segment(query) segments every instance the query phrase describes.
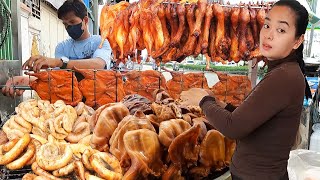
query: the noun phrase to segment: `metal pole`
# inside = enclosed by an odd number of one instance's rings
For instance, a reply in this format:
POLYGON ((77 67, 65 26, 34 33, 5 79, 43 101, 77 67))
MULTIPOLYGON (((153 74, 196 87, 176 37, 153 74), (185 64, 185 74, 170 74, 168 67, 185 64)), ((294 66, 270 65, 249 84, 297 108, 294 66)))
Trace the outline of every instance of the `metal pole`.
POLYGON ((98 33, 99 35, 99 28, 98 13, 98 0, 93 0, 93 11, 92 9, 94 19, 93 24, 93 34, 97 35, 98 33))
POLYGON ((258 72, 257 74, 258 69, 258 65, 257 63, 254 68, 253 66, 257 61, 257 59, 256 58, 254 59, 250 61, 249 60, 248 67, 249 69, 248 76, 251 82, 251 87, 254 88, 256 86, 257 82, 257 78, 258 72))
POLYGON ((18 60, 20 61, 20 65, 22 63, 21 58, 22 60, 22 53, 21 34, 21 18, 20 5, 20 1, 18 0, 13 0, 15 1, 11 1, 11 9, 12 15, 11 13, 12 21, 12 26, 13 44, 12 48, 13 52, 13 59, 18 60))
POLYGON ((310 57, 311 55, 312 46, 314 33, 315 24, 312 24, 311 26, 311 30, 309 40, 307 52, 307 57, 310 57))
POLYGON ((316 15, 317 12, 317 1, 319 0, 312 0, 311 2, 311 6, 312 10, 316 15))

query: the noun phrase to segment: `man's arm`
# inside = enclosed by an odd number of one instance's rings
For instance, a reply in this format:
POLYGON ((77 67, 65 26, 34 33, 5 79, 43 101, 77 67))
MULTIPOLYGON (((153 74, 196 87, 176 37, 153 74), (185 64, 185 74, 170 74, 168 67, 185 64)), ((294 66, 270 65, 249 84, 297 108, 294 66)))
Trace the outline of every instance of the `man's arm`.
MULTIPOLYGON (((30 58, 29 59, 29 60, 24 63, 22 68, 25 69, 32 70, 35 72, 39 72, 40 70, 41 69, 61 67, 63 64, 62 60, 58 58, 50 58, 43 56, 34 56, 30 58)), ((103 69, 105 66, 105 61, 100 58, 92 58, 90 59, 86 59, 70 60, 67 65, 67 69, 71 69, 74 67, 76 67, 80 69, 103 69)))
MULTIPOLYGON (((79 69, 104 69, 106 62, 102 59, 97 57, 97 58, 86 59, 70 60, 68 64, 67 65, 67 69, 73 69, 71 68, 75 67, 79 69)), ((57 65, 57 67, 61 67, 63 63, 62 62, 60 59, 59 65, 57 65)))
MULTIPOLYGON (((106 40, 103 44, 102 48, 98 48, 98 46, 101 40, 101 38, 96 38, 92 40, 97 42, 96 49, 91 59, 78 59, 74 60, 70 59, 68 63, 66 68, 71 69, 74 67, 76 67, 80 69, 104 69, 104 67, 110 68, 111 54, 111 48, 109 42, 106 40)), ((63 64, 61 57, 67 57, 64 50, 65 47, 64 47, 63 43, 59 43, 56 48, 55 53, 55 58, 51 58, 43 56, 33 56, 31 57, 24 63, 22 68, 32 70, 36 72, 40 71, 40 69, 61 67, 63 64)))
POLYGON ((99 38, 97 38, 97 43, 96 41, 97 48, 94 53, 93 56, 93 58, 99 58, 105 62, 105 63, 103 67, 106 67, 106 69, 110 69, 111 63, 111 54, 112 50, 110 45, 107 39, 106 38, 101 48, 99 48, 99 45, 101 41, 101 37, 99 38))
POLYGON ((33 76, 27 77, 29 76, 14 76, 11 80, 11 77, 6 83, 6 87, 3 87, 2 90, 2 94, 9 97, 20 96, 23 94, 24 90, 17 90, 19 89, 14 90, 13 85, 18 86, 26 86, 33 81, 37 79, 37 78, 33 76))
MULTIPOLYGON (((74 60, 70 59, 70 61, 68 63, 66 68, 69 69, 73 69, 71 68, 75 67, 79 69, 102 69, 105 67, 107 58, 109 59, 107 52, 108 52, 108 44, 105 44, 104 42, 104 46, 100 49, 96 49, 91 59, 78 59, 74 60)), ((63 64, 62 60, 61 62, 61 57, 67 57, 64 50, 65 47, 64 47, 63 43, 59 43, 56 48, 55 51, 56 67, 61 67, 63 64)), ((99 43, 100 41, 96 42, 99 43)), ((111 53, 111 48, 110 51, 111 53)))

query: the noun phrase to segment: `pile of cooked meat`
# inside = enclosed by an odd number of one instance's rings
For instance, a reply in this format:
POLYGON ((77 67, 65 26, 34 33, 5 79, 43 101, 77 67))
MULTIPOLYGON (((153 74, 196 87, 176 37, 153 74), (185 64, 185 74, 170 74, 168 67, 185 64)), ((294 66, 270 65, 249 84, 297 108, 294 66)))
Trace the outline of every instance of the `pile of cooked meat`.
POLYGON ((153 94, 154 102, 140 95, 135 94, 126 96, 120 102, 103 105, 95 111, 90 107, 81 102, 75 107, 70 106, 59 100, 52 104, 48 101, 31 99, 20 103, 16 109, 16 115, 11 116, 0 132, 1 146, 0 165, 4 165, 11 170, 17 170, 31 165, 32 171, 24 176, 23 179, 53 179, 57 180, 67 178, 84 180, 97 179, 117 180, 124 179, 186 179, 191 177, 195 179, 202 179, 229 166, 235 147, 235 141, 224 136, 210 125, 202 113, 200 107, 179 103, 163 90, 156 90, 153 94))
POLYGON ((206 0, 176 1, 178 0, 166 1, 141 0, 141 1, 134 3, 121 2, 114 5, 105 5, 101 13, 100 25, 103 39, 108 39, 112 48, 115 59, 121 61, 126 61, 128 56, 135 57, 136 50, 140 50, 147 49, 149 55, 158 62, 181 61, 188 56, 197 56, 203 53, 212 59, 210 60, 220 62, 226 60, 238 62, 240 60, 250 60, 254 58, 263 59, 259 51, 259 34, 264 22, 265 15, 268 8, 268 4, 241 4, 234 6, 224 6, 217 3, 210 3, 206 0))
POLYGON ((211 90, 220 101, 230 103, 237 106, 243 101, 250 91, 251 87, 251 83, 247 76, 231 75, 217 73, 220 81, 212 87, 209 87, 204 73, 188 73, 169 71, 173 78, 167 81, 166 80, 161 72, 152 70, 140 71, 130 71, 123 75, 119 72, 107 70, 79 69, 75 69, 85 77, 79 83, 77 79, 74 75, 74 72, 57 70, 38 72, 40 73, 30 73, 30 75, 38 77, 38 79, 30 84, 31 88, 35 90, 42 100, 48 100, 52 103, 54 103, 58 100, 62 100, 67 104, 74 106, 78 104, 82 100, 85 104, 96 109, 97 108, 106 104, 120 101, 125 95, 138 94, 154 101, 152 93, 157 89, 161 89, 167 92, 172 98, 177 99, 180 97, 180 93, 191 88, 202 88, 211 90))

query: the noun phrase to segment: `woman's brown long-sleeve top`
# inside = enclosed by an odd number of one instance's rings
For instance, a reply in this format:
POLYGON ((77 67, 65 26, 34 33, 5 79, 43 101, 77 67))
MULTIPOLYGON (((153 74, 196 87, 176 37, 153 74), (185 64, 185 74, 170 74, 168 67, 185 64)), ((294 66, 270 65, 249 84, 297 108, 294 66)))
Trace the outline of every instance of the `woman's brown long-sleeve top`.
POLYGON ((297 62, 297 57, 294 53, 287 57, 279 60, 269 61, 267 74, 251 92, 242 104, 232 112, 226 110, 220 107, 215 103, 214 99, 207 96, 201 100, 200 105, 204 113, 211 124, 223 134, 228 137, 237 140, 237 144, 230 168, 231 172, 238 177, 244 180, 279 180, 287 171, 287 163, 289 156, 290 150, 294 143, 300 120, 305 89, 305 79, 297 62))

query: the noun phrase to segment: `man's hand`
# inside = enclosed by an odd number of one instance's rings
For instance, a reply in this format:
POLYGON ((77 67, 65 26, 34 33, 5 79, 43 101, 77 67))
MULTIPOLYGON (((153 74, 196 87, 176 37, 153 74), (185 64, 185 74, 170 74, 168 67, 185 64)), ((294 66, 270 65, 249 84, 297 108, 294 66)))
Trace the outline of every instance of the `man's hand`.
POLYGON ((3 87, 2 90, 2 94, 6 96, 11 97, 13 98, 16 94, 16 96, 21 96, 23 94, 24 90, 17 90, 19 89, 14 90, 13 85, 18 86, 18 85, 22 86, 26 86, 29 85, 29 77, 23 76, 14 76, 11 80, 11 77, 6 83, 6 87, 3 87), (13 82, 12 80, 13 78, 13 82))
POLYGON ((38 55, 37 56, 33 56, 31 57, 23 64, 22 69, 27 70, 32 70, 35 72, 39 72, 41 68, 42 69, 49 68, 61 67, 63 63, 62 62, 60 59, 50 58, 44 56, 38 55))

